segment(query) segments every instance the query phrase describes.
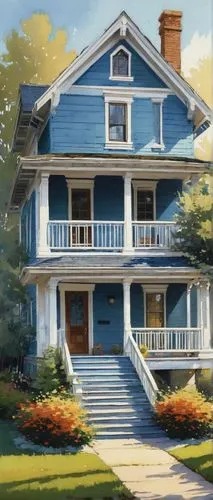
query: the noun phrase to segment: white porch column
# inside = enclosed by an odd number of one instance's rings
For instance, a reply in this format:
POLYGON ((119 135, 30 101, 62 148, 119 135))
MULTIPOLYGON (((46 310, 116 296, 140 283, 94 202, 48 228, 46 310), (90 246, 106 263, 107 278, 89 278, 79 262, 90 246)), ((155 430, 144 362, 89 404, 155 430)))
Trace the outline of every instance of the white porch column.
POLYGON ((200 326, 202 330, 203 346, 204 349, 209 349, 210 347, 211 342, 210 323, 210 283, 208 282, 203 282, 201 283, 200 284, 200 294, 199 292, 200 298, 200 326))
POLYGON ((191 328, 191 294, 192 284, 188 283, 187 286, 187 328, 191 328))
POLYGON ((130 289, 132 280, 126 279, 123 282, 123 299, 124 319, 124 352, 127 342, 128 338, 131 333, 131 304, 130 289))
POLYGON ((56 278, 50 278, 48 285, 49 295, 48 307, 49 311, 48 317, 49 323, 49 345, 56 347, 58 342, 57 335, 57 289, 58 279, 56 278))
POLYGON ((50 249, 47 242, 47 227, 49 220, 49 174, 43 173, 41 175, 41 182, 39 188, 39 218, 38 216, 39 224, 39 235, 38 256, 45 256, 50 255, 50 249))
POLYGON ((36 322, 37 326, 36 331, 37 329, 37 356, 42 357, 44 351, 47 346, 46 345, 46 331, 47 327, 46 320, 46 285, 43 283, 38 283, 36 286, 37 311, 37 320, 36 322))
POLYGON ((131 252, 133 251, 133 242, 132 237, 133 239, 132 224, 132 184, 131 182, 132 178, 131 174, 127 173, 124 177, 124 251, 131 252))

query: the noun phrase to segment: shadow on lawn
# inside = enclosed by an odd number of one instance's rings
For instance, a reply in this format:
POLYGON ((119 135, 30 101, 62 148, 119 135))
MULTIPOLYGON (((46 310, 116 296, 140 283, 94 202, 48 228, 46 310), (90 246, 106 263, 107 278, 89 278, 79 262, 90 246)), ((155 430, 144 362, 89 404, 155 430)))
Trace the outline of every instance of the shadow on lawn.
POLYGON ((13 481, 5 483, 0 486, 0 500, 72 500, 77 499, 88 500, 104 498, 110 500, 114 498, 122 500, 133 498, 131 495, 127 495, 121 491, 121 484, 119 480, 111 480, 111 471, 103 471, 103 469, 95 469, 91 470, 87 470, 84 472, 77 472, 62 474, 46 475, 48 476, 28 478, 27 480, 13 481), (77 482, 77 486, 70 484, 70 488, 67 484, 60 484, 58 488, 50 485, 51 482, 58 481, 68 481, 72 482, 73 478, 77 482), (84 486, 84 480, 85 476, 91 476, 91 485, 84 486), (94 480, 98 480, 97 474, 100 474, 102 479, 101 485, 94 480), (96 476, 92 482, 92 475, 96 476), (107 480, 107 476, 109 476, 109 480, 107 480))

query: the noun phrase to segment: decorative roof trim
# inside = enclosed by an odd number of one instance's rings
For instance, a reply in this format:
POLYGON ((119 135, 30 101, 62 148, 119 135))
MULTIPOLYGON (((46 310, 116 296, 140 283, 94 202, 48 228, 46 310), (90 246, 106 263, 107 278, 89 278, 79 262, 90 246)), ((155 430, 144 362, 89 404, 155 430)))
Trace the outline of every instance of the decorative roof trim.
POLYGON ((129 34, 128 41, 133 47, 134 43, 139 54, 142 50, 144 60, 148 63, 150 67, 154 65, 155 71, 161 75, 161 79, 166 80, 168 83, 180 97, 185 104, 190 108, 192 98, 196 106, 203 116, 211 117, 211 110, 194 90, 190 86, 173 68, 163 57, 146 37, 142 33, 138 27, 124 11, 123 11, 110 27, 92 44, 81 53, 68 68, 64 70, 43 95, 43 96, 36 101, 34 110, 38 111, 48 100, 52 100, 53 96, 69 77, 72 77, 72 85, 79 76, 79 71, 84 72, 98 59, 106 50, 105 44, 118 32, 124 32, 129 34))

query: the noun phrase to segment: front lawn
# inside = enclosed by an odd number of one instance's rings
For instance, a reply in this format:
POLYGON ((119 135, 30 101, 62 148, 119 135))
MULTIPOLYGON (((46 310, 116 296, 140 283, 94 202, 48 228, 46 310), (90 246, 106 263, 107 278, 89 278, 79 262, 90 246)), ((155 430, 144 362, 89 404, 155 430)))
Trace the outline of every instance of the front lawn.
POLYGON ((188 445, 169 450, 169 453, 181 462, 182 462, 189 468, 203 476, 207 481, 213 482, 213 446, 212 441, 207 441, 201 444, 193 445, 188 445))
POLYGON ((107 497, 109 499, 118 494, 122 498, 131 498, 131 496, 119 480, 100 458, 93 454, 85 453, 79 453, 72 455, 33 455, 27 452, 22 452, 15 447, 12 437, 16 431, 11 423, 0 422, 0 493, 0 500, 58 500, 91 499, 107 497))

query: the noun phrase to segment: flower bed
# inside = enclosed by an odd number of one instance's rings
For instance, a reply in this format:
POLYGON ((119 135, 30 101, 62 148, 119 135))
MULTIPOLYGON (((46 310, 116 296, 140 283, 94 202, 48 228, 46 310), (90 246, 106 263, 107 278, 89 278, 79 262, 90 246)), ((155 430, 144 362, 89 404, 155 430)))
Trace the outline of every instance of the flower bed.
POLYGON ((210 434, 211 430, 212 414, 212 405, 206 401, 205 397, 196 391, 190 392, 187 390, 182 389, 163 396, 161 400, 156 403, 156 420, 167 433, 170 437, 184 439, 191 437, 198 438, 210 434))
POLYGON ((86 412, 80 407, 78 403, 73 400, 65 399, 61 396, 51 396, 34 402, 30 402, 20 405, 20 409, 15 418, 16 423, 18 428, 26 438, 31 440, 33 443, 49 447, 59 448, 69 446, 77 447, 90 443, 94 435, 93 429, 86 424, 86 412))
POLYGON ((16 413, 18 409, 18 405, 20 405, 20 403, 24 403, 28 397, 26 393, 15 389, 11 383, 0 381, 0 418, 4 419, 8 419, 12 418, 15 413, 16 413))

